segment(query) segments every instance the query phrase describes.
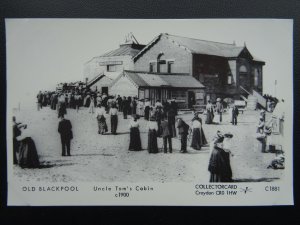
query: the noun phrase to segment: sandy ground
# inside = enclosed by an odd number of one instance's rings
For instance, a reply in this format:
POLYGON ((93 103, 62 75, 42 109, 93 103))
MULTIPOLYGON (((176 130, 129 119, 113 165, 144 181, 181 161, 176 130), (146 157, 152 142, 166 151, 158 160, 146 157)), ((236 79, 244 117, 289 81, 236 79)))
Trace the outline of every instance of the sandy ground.
MULTIPOLYGON (((22 169, 17 166, 13 167, 15 178, 20 181, 37 181, 60 182, 78 181, 109 182, 208 182, 209 176, 207 169, 209 157, 209 147, 203 147, 201 151, 189 149, 187 154, 179 154, 180 144, 180 139, 173 139, 173 154, 160 153, 156 154, 149 154, 146 149, 147 141, 146 122, 140 118, 140 127, 142 143, 144 150, 137 152, 128 151, 129 139, 128 125, 129 119, 125 120, 119 114, 118 136, 108 134, 102 136, 97 133, 97 125, 95 114, 90 114, 86 108, 82 108, 78 113, 72 109, 68 109, 67 118, 72 121, 74 138, 71 144, 71 157, 62 157, 60 139, 57 129, 58 125, 57 113, 48 107, 38 111, 34 107, 15 112, 18 121, 28 124, 37 147, 38 152, 43 169, 22 169)), ((208 141, 212 139, 217 130, 224 131, 230 131, 234 136, 234 145, 232 151, 234 155, 231 159, 231 164, 233 172, 233 179, 240 181, 270 181, 282 178, 284 170, 267 169, 268 164, 276 155, 272 153, 262 153, 256 148, 257 144, 255 137, 255 127, 259 113, 255 111, 247 111, 238 116, 238 125, 234 126, 226 121, 219 125, 202 125, 208 141)), ((189 113, 181 115, 188 123, 192 118, 193 114, 189 113)), ((162 140, 159 138, 158 145, 162 148, 162 140)))

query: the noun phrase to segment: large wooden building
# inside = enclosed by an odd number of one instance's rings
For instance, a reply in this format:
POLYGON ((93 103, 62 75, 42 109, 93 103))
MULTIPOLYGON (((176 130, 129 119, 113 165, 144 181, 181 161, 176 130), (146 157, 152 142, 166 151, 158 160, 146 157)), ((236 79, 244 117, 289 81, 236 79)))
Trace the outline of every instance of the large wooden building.
MULTIPOLYGON (((240 99, 242 94, 246 92, 251 93, 262 94, 263 68, 264 62, 255 58, 249 51, 246 46, 237 46, 234 44, 230 44, 201 40, 190 38, 177 36, 164 33, 159 35, 155 38, 138 53, 134 58, 134 70, 152 73, 163 73, 171 75, 175 73, 185 73, 195 78, 205 86, 205 94, 202 101, 206 103, 210 99, 214 102, 218 97, 227 98, 240 99)), ((189 92, 185 92, 186 99, 194 96, 188 96, 189 92)))

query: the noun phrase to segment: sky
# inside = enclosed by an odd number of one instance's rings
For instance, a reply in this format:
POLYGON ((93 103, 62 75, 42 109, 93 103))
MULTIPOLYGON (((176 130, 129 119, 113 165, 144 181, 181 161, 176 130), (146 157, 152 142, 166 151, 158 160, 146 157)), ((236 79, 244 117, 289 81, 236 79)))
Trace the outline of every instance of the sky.
POLYGON ((142 19, 138 20, 120 19, 6 19, 7 77, 7 90, 8 106, 15 107, 20 101, 23 105, 31 102, 36 103, 36 95, 39 90, 55 90, 56 83, 83 80, 83 64, 92 58, 118 48, 120 44, 124 43, 125 37, 131 31, 140 44, 146 44, 161 33, 165 33, 199 39, 227 43, 235 42, 238 47, 245 44, 252 55, 266 63, 263 69, 264 82, 263 87, 264 93, 275 95, 280 98, 292 98, 293 54, 293 21, 278 19, 224 19, 148 20, 142 19), (275 89, 275 79, 277 84, 275 89))

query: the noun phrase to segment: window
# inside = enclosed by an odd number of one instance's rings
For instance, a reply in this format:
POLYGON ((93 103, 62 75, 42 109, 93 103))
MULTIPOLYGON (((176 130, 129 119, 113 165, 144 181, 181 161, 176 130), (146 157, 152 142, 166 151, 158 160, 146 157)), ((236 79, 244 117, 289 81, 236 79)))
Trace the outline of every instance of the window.
POLYGON ((150 63, 149 66, 149 72, 154 72, 154 63, 150 63))
POLYGON ((116 65, 107 65, 107 71, 110 72, 115 72, 116 70, 116 65))
POLYGON ((144 96, 146 100, 148 97, 148 100, 150 96, 149 93, 149 89, 145 89, 145 96, 144 96))
POLYGON ((175 63, 172 61, 168 61, 168 71, 166 72, 171 73, 172 73, 173 69, 171 68, 174 66, 171 66, 175 63))
POLYGON ((247 66, 244 65, 240 66, 239 71, 241 73, 247 73, 248 72, 246 67, 247 66))
POLYGON ((143 89, 139 89, 139 96, 138 94, 139 99, 144 99, 145 97, 145 90, 143 89))
POLYGON ((228 84, 232 84, 232 76, 230 75, 228 75, 228 79, 227 82, 228 84))
POLYGON ((157 59, 157 73, 160 73, 161 71, 161 64, 165 64, 166 62, 167 61, 163 60, 164 53, 161 52, 158 56, 157 59))
POLYGON ((172 94, 172 98, 186 98, 187 94, 187 92, 185 91, 173 91, 172 94))

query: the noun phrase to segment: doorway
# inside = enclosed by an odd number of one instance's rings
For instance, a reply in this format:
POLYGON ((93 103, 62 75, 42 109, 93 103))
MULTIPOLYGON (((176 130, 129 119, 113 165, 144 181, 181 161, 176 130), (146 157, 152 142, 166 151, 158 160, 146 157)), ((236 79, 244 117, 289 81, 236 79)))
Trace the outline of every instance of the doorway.
POLYGON ((108 96, 108 87, 103 87, 102 86, 101 91, 102 94, 106 93, 108 96))
POLYGON ((195 105, 195 93, 192 91, 188 91, 188 107, 189 109, 193 108, 193 105, 195 105))

